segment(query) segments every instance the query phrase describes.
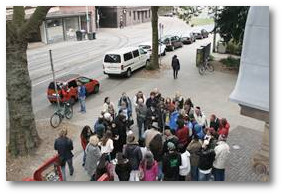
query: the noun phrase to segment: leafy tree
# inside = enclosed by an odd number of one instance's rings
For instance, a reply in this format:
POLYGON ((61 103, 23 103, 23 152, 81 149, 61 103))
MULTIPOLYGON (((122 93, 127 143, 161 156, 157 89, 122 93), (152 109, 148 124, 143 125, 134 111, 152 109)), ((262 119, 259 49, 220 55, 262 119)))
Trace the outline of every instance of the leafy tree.
POLYGON ((152 53, 149 67, 147 68, 150 69, 157 69, 159 68, 158 57, 158 11, 159 7, 157 6, 151 6, 152 17, 151 21, 152 27, 152 53))
POLYGON ((51 7, 37 7, 35 11, 28 20, 25 20, 25 7, 21 6, 13 6, 13 17, 11 21, 7 20, 6 23, 6 94, 8 103, 9 117, 9 144, 8 148, 12 155, 16 156, 29 154, 34 151, 34 149, 38 147, 40 143, 40 139, 37 132, 32 105, 31 92, 31 82, 28 70, 27 57, 26 53, 28 44, 28 39, 32 33, 34 33, 42 23, 51 7))
POLYGON ((180 7, 182 11, 178 13, 178 16, 181 20, 182 19, 188 23, 191 21, 192 17, 197 11, 196 7, 192 6, 180 6, 180 7))
POLYGON ((224 40, 226 42, 230 42, 228 41, 232 40, 237 44, 242 44, 243 40, 244 33, 246 21, 249 9, 249 6, 225 6, 219 14, 216 20, 217 29, 220 34, 220 35, 224 40))

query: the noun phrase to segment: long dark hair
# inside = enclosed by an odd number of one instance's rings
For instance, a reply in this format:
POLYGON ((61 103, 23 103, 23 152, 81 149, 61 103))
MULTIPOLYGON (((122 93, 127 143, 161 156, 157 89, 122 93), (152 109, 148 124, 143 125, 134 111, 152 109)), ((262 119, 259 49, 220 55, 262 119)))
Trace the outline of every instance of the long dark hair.
POLYGON ((110 140, 112 137, 112 132, 109 130, 107 130, 105 134, 101 140, 102 144, 102 146, 105 146, 109 138, 110 140))
POLYGON ((81 137, 87 138, 88 136, 89 138, 88 131, 89 129, 91 133, 91 129, 90 126, 86 125, 87 126, 84 126, 81 133, 81 137))

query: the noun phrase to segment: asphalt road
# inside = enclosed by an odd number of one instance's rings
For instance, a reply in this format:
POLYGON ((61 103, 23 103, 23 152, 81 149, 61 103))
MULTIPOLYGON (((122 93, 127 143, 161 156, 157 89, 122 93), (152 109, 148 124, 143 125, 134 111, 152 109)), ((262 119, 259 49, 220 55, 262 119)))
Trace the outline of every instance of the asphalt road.
MULTIPOLYGON (((97 79, 102 83, 108 82, 109 80, 107 76, 103 74, 102 63, 103 56, 105 52, 122 47, 135 46, 142 42, 151 41, 151 24, 150 22, 119 29, 99 29, 96 40, 72 41, 57 43, 27 50, 29 72, 32 82, 32 95, 34 112, 37 118, 45 118, 50 116, 54 109, 47 99, 46 93, 48 84, 52 81, 52 75, 50 63, 49 52, 50 48, 52 51, 53 61, 56 77, 59 77, 71 73, 76 73, 93 78, 97 79)), ((176 18, 166 17, 160 17, 159 22, 164 24, 163 35, 181 35, 193 29, 183 21, 176 18)), ((117 86, 117 80, 107 84, 107 89, 101 84, 101 90, 111 90, 111 88, 117 86)), ((213 25, 206 25, 208 26, 194 27, 194 29, 203 28, 209 30, 213 29, 213 25)))

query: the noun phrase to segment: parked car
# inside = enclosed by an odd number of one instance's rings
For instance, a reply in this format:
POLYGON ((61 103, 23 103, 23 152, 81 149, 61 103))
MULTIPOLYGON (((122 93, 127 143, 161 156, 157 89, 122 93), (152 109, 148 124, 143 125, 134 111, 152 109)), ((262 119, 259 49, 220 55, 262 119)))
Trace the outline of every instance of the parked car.
MULTIPOLYGON (((77 81, 81 82, 86 88, 87 96, 90 94, 99 92, 100 82, 99 84, 98 80, 88 78, 88 77, 81 76, 78 74, 70 74, 56 79, 57 88, 59 97, 59 102, 65 102, 67 101, 73 104, 78 100, 77 95, 78 97, 77 86, 77 81), (64 95, 62 92, 62 87, 64 86, 68 87, 67 88, 67 94, 64 95)), ((50 103, 56 103, 57 101, 56 95, 54 82, 50 82, 50 83, 47 90, 47 96, 50 103)))
POLYGON ((103 62, 103 66, 104 74, 106 74, 110 77, 114 75, 124 75, 128 77, 132 76, 132 72, 140 68, 147 66, 149 62, 150 55, 143 49, 139 47, 126 47, 128 48, 124 48, 108 52, 104 55, 103 62))
POLYGON ((207 38, 209 34, 205 29, 200 29, 202 30, 197 30, 193 32, 193 33, 196 38, 196 39, 200 39, 207 38))
POLYGON ((166 17, 173 17, 174 14, 172 13, 167 13, 163 15, 166 17))
POLYGON ((190 34, 186 34, 182 35, 182 40, 183 44, 190 44, 194 42, 195 42, 196 38, 195 40, 195 37, 193 33, 188 33, 190 34))
MULTIPOLYGON (((147 51, 147 52, 150 56, 152 52, 152 42, 146 42, 139 44, 139 48, 140 47, 146 51, 147 51)), ((161 56, 167 55, 166 54, 166 45, 162 44, 164 43, 159 43, 158 51, 158 55, 161 56)))
POLYGON ((175 50, 175 49, 183 46, 182 39, 178 36, 166 35, 168 36, 163 36, 165 37, 161 38, 160 42, 166 45, 166 49, 167 51, 171 51, 175 50))

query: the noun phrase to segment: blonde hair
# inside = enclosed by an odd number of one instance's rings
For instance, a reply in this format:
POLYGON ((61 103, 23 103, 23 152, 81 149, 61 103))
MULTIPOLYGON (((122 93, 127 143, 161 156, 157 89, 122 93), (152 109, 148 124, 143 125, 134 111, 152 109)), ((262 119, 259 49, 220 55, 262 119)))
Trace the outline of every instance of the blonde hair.
POLYGON ((68 131, 66 127, 67 126, 63 126, 60 130, 59 132, 59 136, 62 137, 68 136, 67 135, 68 131))
POLYGON ((90 137, 89 142, 91 144, 95 146, 97 146, 99 142, 99 138, 96 136, 98 135, 94 135, 90 137))

